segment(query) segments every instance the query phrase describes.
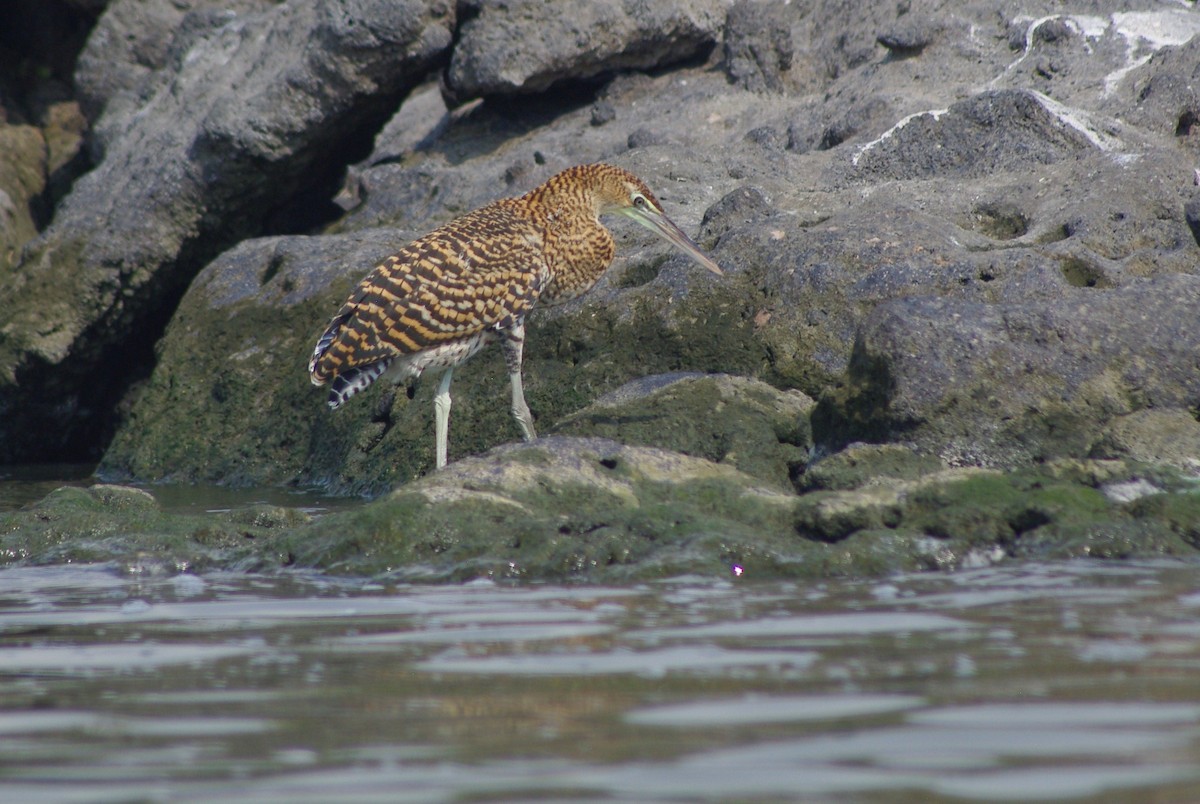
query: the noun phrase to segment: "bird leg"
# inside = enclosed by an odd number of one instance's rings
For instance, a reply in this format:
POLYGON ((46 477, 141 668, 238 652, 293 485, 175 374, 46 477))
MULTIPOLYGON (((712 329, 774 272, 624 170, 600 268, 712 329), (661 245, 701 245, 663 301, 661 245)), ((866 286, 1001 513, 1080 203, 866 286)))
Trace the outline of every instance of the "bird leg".
POLYGON ((510 378, 512 389, 512 413, 522 431, 524 441, 531 441, 537 438, 533 423, 533 416, 524 399, 521 372, 510 372, 510 378))
POLYGON ((512 392, 512 400, 511 409, 525 441, 534 441, 537 437, 534 427, 533 417, 524 397, 522 377, 524 326, 521 322, 506 332, 503 346, 512 392))
POLYGON ((448 421, 451 404, 450 387, 454 368, 449 366, 443 374, 434 398, 436 447, 436 468, 441 469, 447 464, 448 428, 448 421))

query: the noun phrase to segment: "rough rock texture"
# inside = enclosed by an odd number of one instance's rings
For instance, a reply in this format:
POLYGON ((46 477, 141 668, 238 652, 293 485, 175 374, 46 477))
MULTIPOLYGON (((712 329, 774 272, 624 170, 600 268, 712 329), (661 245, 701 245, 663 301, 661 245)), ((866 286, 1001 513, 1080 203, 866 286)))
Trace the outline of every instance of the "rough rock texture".
POLYGON ((23 511, 0 514, 0 563, 114 563, 123 571, 139 574, 170 574, 186 571, 200 572, 220 568, 247 571, 277 568, 287 563, 287 556, 273 552, 273 544, 284 531, 306 525, 311 518, 296 509, 258 505, 218 515, 179 514, 166 511, 148 491, 129 487, 101 484, 88 488, 62 487, 23 511))
POLYGON ((189 50, 203 36, 249 12, 266 10, 277 3, 272 0, 113 0, 98 20, 78 58, 75 74, 79 100, 87 117, 99 122, 90 139, 94 153, 101 159, 110 139, 119 138, 129 125, 130 120, 179 70, 189 50))
POLYGON ((1028 90, 1005 89, 985 91, 951 105, 948 109, 921 113, 858 149, 851 162, 858 178, 874 181, 923 179, 937 176, 962 179, 983 177, 1003 169, 1010 169, 1018 160, 1024 168, 1047 165, 1081 155, 1092 148, 1101 149, 1104 143, 1092 132, 1076 128, 1063 118, 1061 107, 1028 90))
POLYGON ((790 15, 785 5, 774 3, 762 3, 755 0, 740 0, 730 8, 725 22, 724 53, 725 68, 730 80, 748 90, 754 91, 791 89, 787 77, 795 60, 796 44, 793 40, 790 15))
POLYGON ((402 451, 388 457, 397 462, 372 467, 385 473, 383 482, 362 483, 355 463, 377 455, 372 451, 391 427, 391 396, 357 407, 365 422, 327 417, 323 394, 315 393, 307 377, 307 361, 312 349, 312 323, 326 316, 329 294, 347 295, 359 265, 373 263, 407 240, 393 230, 374 230, 320 238, 290 236, 249 240, 221 255, 198 275, 160 345, 161 367, 137 390, 137 401, 110 447, 107 461, 127 474, 186 482, 211 479, 234 484, 287 482, 310 465, 315 476, 342 474, 344 488, 361 492, 406 479, 432 449, 432 427, 414 416, 404 424, 417 430, 403 443, 408 447, 430 446, 406 464, 402 451), (280 419, 281 411, 304 410, 303 418, 280 419), (346 429, 350 421, 361 424, 361 431, 346 429), (244 449, 229 450, 232 443, 243 443, 244 449), (181 428, 184 419, 198 424, 181 428))
MULTIPOLYGON (((1063 461, 1010 473, 971 468, 927 471, 888 447, 873 450, 895 475, 847 484, 846 464, 825 477, 840 477, 840 488, 815 490, 801 496, 768 487, 731 467, 673 452, 594 439, 553 436, 530 444, 507 445, 463 460, 370 503, 311 517, 298 509, 256 504, 217 514, 171 513, 144 490, 110 485, 59 489, 25 510, 0 514, 0 563, 104 562, 134 574, 224 569, 266 571, 293 568, 421 582, 475 579, 618 583, 691 574, 752 580, 877 575, 892 572, 986 566, 1010 558, 1193 556, 1200 545, 1200 501, 1192 479, 1125 461, 1063 461)), ((857 458, 867 458, 871 448, 858 448, 857 458)))
POLYGON ((812 446, 808 415, 815 402, 799 391, 780 391, 761 381, 727 375, 681 373, 646 377, 620 387, 555 425, 554 434, 619 438, 623 443, 659 447, 726 464, 781 488, 790 488, 791 478, 803 472, 812 446))
POLYGON ((510 578, 579 578, 617 580, 694 571, 728 573, 730 564, 765 550, 776 561, 770 537, 790 529, 793 495, 759 486, 756 480, 731 468, 677 453, 595 439, 548 437, 530 445, 514 445, 456 463, 443 471, 400 489, 347 517, 331 517, 295 537, 289 549, 299 566, 317 566, 337 572, 369 574, 404 568, 410 578, 472 577, 485 573, 510 578))
POLYGON ((68 84, 74 55, 87 29, 88 15, 63 20, 64 10, 47 3, 20 9, 10 4, 0 8, 0 72, 0 272, 6 274, 20 261, 20 249, 36 235, 74 179, 87 167, 83 146, 86 121, 68 84))
POLYGON ((1041 558, 1191 555, 1200 541, 1200 495, 1167 493, 1181 482, 1168 475, 1146 484, 1153 493, 1125 501, 1110 491, 1141 471, 1122 462, 1064 463, 1010 475, 984 470, 949 470, 841 491, 821 491, 798 497, 758 486, 753 479, 724 465, 651 448, 623 446, 607 440, 552 437, 533 443, 502 447, 406 486, 357 511, 330 515, 285 536, 272 547, 298 565, 351 574, 388 574, 419 581, 479 577, 617 582, 692 573, 763 578, 877 574, 894 571, 988 565, 1012 555, 1041 558))
MULTIPOLYGON (((0 456, 27 458, 48 445, 104 444, 86 428, 97 421, 118 429, 100 468, 107 477, 307 485, 372 495, 414 481, 344 521, 330 517, 306 563, 374 571, 434 559, 403 540, 425 527, 464 535, 470 527, 519 529, 544 548, 562 514, 586 495, 547 496, 500 486, 498 508, 438 507, 421 495, 434 488, 474 489, 510 462, 544 461, 553 471, 530 482, 576 483, 605 501, 603 455, 568 438, 487 452, 515 438, 500 354, 485 352, 455 373, 450 473, 419 479, 433 467, 431 383, 371 390, 331 416, 303 373, 311 345, 352 284, 398 244, 478 205, 526 190, 570 164, 607 159, 642 175, 675 220, 727 269, 720 279, 699 271, 644 232, 614 221, 618 260, 591 294, 565 306, 536 310, 527 324, 526 391, 541 432, 597 436, 668 451, 691 468, 788 498, 792 513, 770 525, 740 507, 703 507, 679 480, 679 506, 697 505, 731 531, 762 525, 776 571, 790 573, 785 540, 836 547, 843 560, 807 551, 801 564, 856 571, 986 563, 1006 556, 1175 553, 1193 548, 1195 495, 1177 474, 1200 466, 1200 390, 1194 329, 1200 249, 1200 103, 1200 13, 1185 5, 952 2, 567 2, 555 8, 524 1, 418 5, 424 16, 366 0, 276 5, 163 4, 114 1, 96 31, 135 33, 123 43, 94 39, 79 70, 90 105, 106 104, 90 144, 102 161, 59 208, 0 293, 11 313, 1 326, 0 456), (136 9, 181 20, 170 42, 138 36, 125 17, 136 9), (633 380, 681 373, 704 376, 606 398, 633 380), (340 219, 320 227, 344 168, 340 219), (387 549, 356 551, 365 533, 383 534, 387 549)), ((631 533, 666 534, 679 514, 666 485, 610 522, 619 544, 653 562, 631 533)), ((503 560, 476 544, 429 575, 451 578, 524 560, 510 544, 503 560)), ((662 567, 721 565, 719 541, 703 539, 696 565, 664 560, 662 567)), ((559 574, 558 563, 522 563, 559 574)))
POLYGON ((559 82, 583 79, 623 69, 648 69, 691 57, 718 41, 728 0, 665 0, 661 2, 640 2, 636 0, 599 0, 556 7, 541 0, 511 0, 502 3, 474 2, 466 4, 463 21, 446 76, 447 92, 462 100, 485 95, 540 92, 559 82))
MULTIPOLYGON (((1140 14, 995 16, 981 6, 882 9, 740 3, 729 8, 722 43, 706 67, 616 76, 595 93, 519 95, 447 111, 432 87, 413 96, 376 140, 375 153, 353 171, 340 233, 392 225, 404 238, 502 195, 518 193, 571 163, 601 159, 619 162, 648 179, 675 218, 728 268, 724 281, 702 276, 647 235, 616 224, 619 259, 586 299, 532 316, 526 356, 527 395, 544 431, 624 382, 654 373, 686 370, 754 377, 822 399, 813 438, 826 450, 853 438, 908 438, 882 406, 893 391, 871 378, 872 363, 851 367, 852 346, 877 309, 894 311, 896 334, 925 303, 974 312, 940 322, 941 350, 954 364, 918 363, 897 335, 886 344, 876 337, 872 359, 914 364, 910 387, 936 387, 919 366, 949 372, 953 404, 925 411, 921 451, 962 463, 1009 465, 1041 455, 1131 454, 1150 460, 1170 439, 1152 437, 1145 424, 1108 436, 1112 415, 1094 410, 1087 394, 1058 393, 1073 422, 1070 435, 1020 416, 1022 444, 1010 443, 996 411, 954 390, 957 376, 986 376, 969 350, 946 353, 993 313, 1033 320, 1062 300, 1117 314, 1122 302, 1101 300, 1152 278, 1194 273, 1200 192, 1191 181, 1193 146, 1179 125, 1191 103, 1173 77, 1200 62, 1200 50, 1187 42, 1195 17, 1155 6, 1140 14)), ((328 483, 341 490, 376 492, 429 468, 430 388, 420 383, 409 394, 381 391, 331 416, 276 389, 293 389, 305 351, 303 325, 289 322, 267 349, 254 322, 282 309, 269 283, 240 301, 246 313, 199 321, 204 298, 184 301, 185 323, 168 330, 158 368, 104 462, 115 475, 328 483), (177 406, 191 420, 219 423, 245 409, 263 426, 252 443, 183 450, 167 447, 177 406), (246 379, 215 396, 159 393, 161 388, 205 387, 233 371, 246 379)), ((517 437, 507 415, 501 360, 483 354, 456 374, 452 458, 517 437)), ((1096 355, 1138 355, 1153 339, 1116 323, 1105 329, 1106 348, 1089 354, 1085 346, 1055 358, 1106 374, 1096 355)), ((528 6, 483 7, 461 27, 473 36, 512 34, 528 6)), ((352 282, 378 258, 365 256, 312 305, 311 340, 352 282)), ((1004 375, 1020 399, 1043 393, 1032 374, 1015 367, 1004 375)), ((274 275, 267 249, 240 252, 247 275, 274 275)), ((1182 392, 1169 403, 1186 412, 1195 402, 1182 392)), ((1135 397, 1120 409, 1125 416, 1149 406, 1135 397)), ((605 430, 606 437, 636 438, 627 427, 605 430)), ((579 78, 585 56, 559 74, 579 78)), ((895 396, 895 416, 909 403, 895 396)), ((220 260, 209 272, 231 270, 220 260)))
POLYGON ((35 213, 38 199, 45 189, 47 179, 45 138, 36 126, 4 124, 0 126, 0 268, 11 268, 18 260, 17 255, 21 246, 33 238, 37 232, 35 213))
POLYGON ((192 42, 169 80, 163 81, 118 135, 110 133, 102 164, 81 179, 55 212, 53 224, 26 250, 21 265, 7 273, 0 304, 11 312, 0 331, 0 460, 39 452, 47 457, 70 449, 103 419, 129 379, 129 365, 147 352, 186 285, 206 262, 240 239, 285 222, 287 205, 336 178, 338 168, 329 169, 327 153, 353 149, 390 109, 427 72, 450 41, 453 13, 444 3, 323 0, 319 3, 275 6, 206 31, 192 42))
MULTIPOLYGON (((851 363, 846 398, 831 406, 843 417, 852 436, 907 441, 953 465, 1024 466, 1058 457, 1121 453, 1130 439, 1112 439, 1112 423, 1142 411, 1194 411, 1200 408, 1200 334, 1195 325, 1195 312, 1200 304, 1200 276, 1172 276, 1105 292, 1074 289, 1051 302, 987 305, 937 297, 920 297, 882 303, 863 324, 851 363)), ((1195 444, 1200 436, 1200 422, 1190 415, 1190 426, 1175 425, 1175 434, 1195 444)))

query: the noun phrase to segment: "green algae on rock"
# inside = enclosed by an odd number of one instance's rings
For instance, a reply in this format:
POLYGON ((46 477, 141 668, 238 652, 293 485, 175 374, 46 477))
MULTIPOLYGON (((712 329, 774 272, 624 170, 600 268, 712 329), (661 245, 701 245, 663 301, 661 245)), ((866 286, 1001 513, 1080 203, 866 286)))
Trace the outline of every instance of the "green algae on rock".
MULTIPOLYGON (((248 485, 317 484, 342 494, 378 494, 434 468, 431 403, 435 383, 419 382, 406 389, 376 388, 331 414, 303 370, 327 312, 342 302, 362 270, 407 241, 410 235, 385 229, 322 237, 280 237, 250 241, 229 250, 205 268, 190 287, 158 347, 160 364, 140 389, 100 466, 103 478, 248 485)), ((729 371, 738 365, 757 366, 764 360, 742 313, 743 303, 717 290, 695 290, 686 301, 667 306, 657 286, 624 291, 630 302, 626 315, 586 306, 535 312, 531 318, 525 358, 527 399, 542 429, 634 378, 687 366, 702 371, 729 371)), ((742 414, 716 426, 725 444, 699 452, 777 475, 776 483, 787 483, 788 466, 802 464, 809 440, 802 396, 730 379, 719 387, 708 383, 704 397, 742 414), (754 392, 745 400, 736 399, 741 388, 754 392)), ((500 390, 508 383, 499 349, 489 351, 457 370, 451 460, 520 438, 500 390)), ((690 453, 695 441, 664 438, 678 429, 662 428, 655 445, 690 453)))
POLYGON ((800 530, 810 537, 834 543, 868 533, 875 539, 916 538, 936 567, 949 569, 1016 558, 1054 559, 1075 557, 1194 556, 1198 531, 1186 518, 1200 510, 1195 485, 1173 470, 1119 461, 1084 461, 1064 460, 1034 468, 1010 471, 965 468, 937 471, 914 480, 872 479, 855 489, 811 492, 800 496, 796 513, 800 530), (1139 490, 1130 496, 1117 491, 1118 487, 1132 485, 1139 490))
POLYGON ((612 438, 631 445, 655 446, 729 465, 779 488, 791 488, 791 478, 803 471, 812 445, 808 414, 816 403, 800 391, 781 391, 759 380, 722 374, 679 373, 653 376, 634 381, 603 396, 590 405, 560 421, 553 429, 555 434, 612 438))
POLYGON ((0 514, 0 564, 108 562, 133 573, 215 569, 277 571, 285 568, 414 582, 459 581, 480 577, 521 582, 623 583, 693 574, 706 577, 779 578, 875 577, 895 572, 952 569, 1025 559, 1160 557, 1197 557, 1200 546, 1200 492, 1194 479, 1173 469, 1119 461, 1060 461, 1019 472, 952 467, 902 479, 890 473, 864 477, 859 486, 795 494, 724 464, 655 448, 622 445, 605 439, 553 436, 527 444, 506 445, 395 489, 378 499, 314 517, 297 509, 259 505, 200 515, 165 511, 146 490, 118 486, 64 487, 23 510, 0 514))
POLYGON ((913 479, 870 478, 858 488, 793 495, 778 491, 731 467, 654 448, 625 446, 607 440, 552 437, 537 442, 502 447, 405 486, 357 510, 328 515, 288 535, 285 548, 298 565, 351 574, 392 575, 409 580, 458 580, 480 576, 529 580, 623 582, 688 573, 725 575, 737 568, 746 577, 867 577, 895 572, 975 566, 1017 558, 1195 555, 1195 529, 1185 525, 1190 499, 1200 499, 1180 476, 1163 474, 1142 490, 1149 496, 1130 501, 1110 489, 1146 476, 1146 468, 1118 462, 1074 462, 1018 472, 948 468, 913 479))
POLYGON ((624 446, 608 440, 549 437, 527 444, 502 446, 480 457, 464 459, 352 512, 329 515, 294 533, 289 547, 298 564, 353 574, 396 574, 403 578, 435 580, 484 576, 519 579, 617 581, 694 572, 729 574, 731 565, 763 560, 773 565, 787 562, 794 498, 730 467, 660 449, 624 446))
POLYGON ((37 503, 22 510, 0 514, 0 565, 15 563, 42 564, 111 562, 128 571, 170 573, 211 569, 263 570, 277 568, 288 560, 272 547, 274 537, 307 521, 309 516, 295 509, 263 505, 220 514, 190 515, 165 512, 149 492, 128 486, 96 485, 86 488, 67 486, 56 490, 37 503))

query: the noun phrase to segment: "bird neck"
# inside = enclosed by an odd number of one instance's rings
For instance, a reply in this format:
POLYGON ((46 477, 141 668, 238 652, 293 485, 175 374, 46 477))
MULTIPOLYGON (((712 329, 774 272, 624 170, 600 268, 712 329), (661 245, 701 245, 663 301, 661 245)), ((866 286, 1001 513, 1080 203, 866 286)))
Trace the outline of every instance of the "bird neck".
POLYGON ((593 194, 588 192, 577 182, 566 180, 562 173, 527 193, 525 197, 528 201, 530 208, 536 210, 545 220, 548 228, 561 231, 572 228, 589 228, 601 225, 599 221, 600 202, 593 194))
POLYGON ((613 238, 599 220, 600 201, 596 193, 590 191, 588 183, 568 171, 554 177, 519 199, 542 223, 544 234, 544 251, 551 278, 541 297, 541 304, 553 304, 577 297, 592 287, 612 261, 615 249, 613 238))

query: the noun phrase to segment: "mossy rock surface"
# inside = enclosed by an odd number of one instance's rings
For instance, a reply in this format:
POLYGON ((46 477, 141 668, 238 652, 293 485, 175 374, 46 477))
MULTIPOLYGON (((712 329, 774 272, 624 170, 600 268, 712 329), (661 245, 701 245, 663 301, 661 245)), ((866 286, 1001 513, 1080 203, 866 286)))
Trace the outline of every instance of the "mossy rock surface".
POLYGON ((133 573, 215 569, 278 571, 288 569, 419 582, 460 581, 479 577, 522 582, 624 583, 690 574, 748 579, 874 577, 894 572, 971 568, 1019 559, 1200 557, 1200 491, 1195 480, 1172 469, 1117 461, 1061 461, 1021 472, 954 467, 900 479, 892 462, 854 487, 794 493, 722 463, 657 448, 623 445, 607 439, 552 436, 527 444, 506 445, 401 486, 380 498, 316 516, 291 508, 255 504, 218 513, 196 514, 167 511, 145 490, 120 486, 64 487, 21 511, 0 514, 0 564, 108 562, 133 573))
POLYGON ((939 470, 904 480, 889 476, 869 477, 857 488, 790 495, 726 465, 652 448, 624 446, 607 440, 552 437, 534 443, 507 446, 458 463, 354 511, 330 515, 289 536, 288 551, 300 565, 353 574, 392 574, 411 579, 440 580, 475 577, 616 582, 686 573, 727 574, 736 567, 750 577, 867 577, 899 571, 958 568, 1026 558, 1195 556, 1200 526, 1190 519, 1200 497, 1179 474, 1119 462, 1063 462, 1034 470, 1011 472, 965 468, 939 470), (1116 491, 1129 483, 1141 490, 1133 501, 1116 491))
POLYGON ((1200 540, 1200 494, 1191 480, 1169 469, 1119 461, 1085 461, 1065 460, 1034 468, 1007 472, 974 468, 944 469, 912 479, 869 477, 857 488, 801 494, 797 507, 798 530, 807 537, 838 544, 854 538, 895 539, 905 533, 941 568, 949 569, 1013 559, 1110 558, 1165 556, 1194 557, 1200 540))
POLYGON ((725 465, 653 448, 624 446, 608 440, 549 437, 533 443, 501 447, 481 457, 465 459, 350 513, 328 515, 296 534, 292 550, 299 565, 355 574, 394 573, 414 579, 466 578, 481 575, 517 579, 617 581, 694 572, 728 574, 732 566, 762 562, 771 567, 803 558, 791 522, 795 497, 725 465))
POLYGON ((890 481, 912 481, 948 467, 935 457, 923 455, 907 446, 896 444, 877 444, 855 443, 831 454, 821 456, 809 464, 796 484, 799 491, 856 489, 868 484, 886 483, 890 481))
POLYGON ((295 509, 262 505, 219 514, 199 515, 165 512, 151 493, 141 489, 115 485, 95 485, 88 488, 69 486, 56 490, 37 503, 22 510, 0 514, 0 564, 111 563, 128 572, 170 573, 211 569, 266 570, 277 568, 288 560, 273 547, 275 537, 308 521, 308 515, 295 509))
MULTIPOLYGON (((370 230, 321 238, 283 237, 250 241, 227 252, 204 269, 189 290, 160 343, 158 368, 140 389, 98 470, 104 479, 247 485, 317 484, 337 493, 376 495, 434 470, 433 394, 438 374, 400 387, 381 381, 334 412, 326 407, 327 390, 312 387, 306 367, 317 336, 355 284, 375 263, 409 240, 410 233, 370 230)), ((763 358, 737 296, 711 283, 694 288, 685 302, 667 304, 663 287, 616 291, 607 303, 594 307, 590 298, 564 308, 536 311, 529 321, 524 373, 526 396, 542 432, 554 432, 556 423, 631 380, 690 366, 703 374, 762 364, 763 358)), ((720 459, 786 485, 789 466, 802 465, 808 445, 807 398, 741 379, 729 378, 698 387, 700 398, 684 406, 678 396, 662 407, 652 440, 642 428, 564 428, 567 433, 613 436, 628 440, 720 459), (695 426, 708 427, 721 443, 698 448, 695 426)), ((509 380, 499 348, 490 348, 455 370, 449 446, 453 461, 521 438, 508 407, 509 380)))
POLYGON ((609 438, 631 445, 655 446, 726 464, 780 488, 791 488, 791 478, 799 474, 807 463, 812 444, 808 415, 816 402, 799 391, 782 391, 755 379, 719 374, 674 373, 635 380, 603 396, 584 409, 565 418, 552 429, 556 434, 609 438))

